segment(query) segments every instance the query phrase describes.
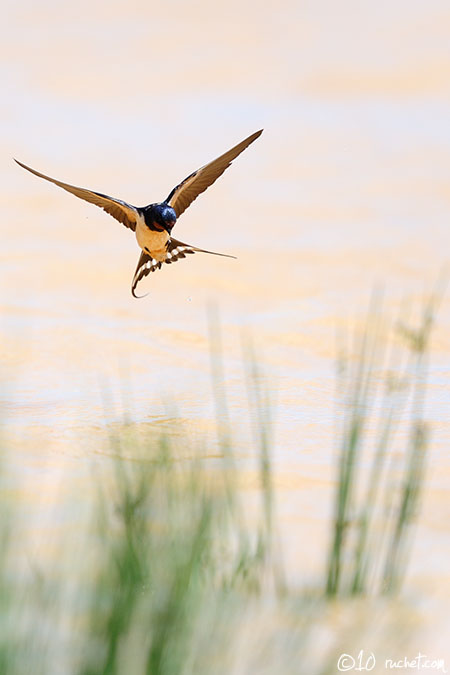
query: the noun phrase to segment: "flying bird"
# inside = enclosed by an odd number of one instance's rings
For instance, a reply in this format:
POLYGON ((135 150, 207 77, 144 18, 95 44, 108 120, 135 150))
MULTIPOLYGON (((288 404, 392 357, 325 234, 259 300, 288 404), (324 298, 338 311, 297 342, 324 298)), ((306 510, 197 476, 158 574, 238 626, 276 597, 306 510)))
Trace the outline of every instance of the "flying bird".
POLYGON ((173 188, 165 200, 142 207, 136 207, 124 201, 110 197, 104 194, 68 184, 45 175, 16 160, 17 164, 39 177, 49 181, 78 197, 98 206, 135 233, 138 244, 142 250, 132 282, 131 289, 132 295, 138 299, 135 291, 139 281, 150 273, 161 268, 164 263, 170 264, 198 252, 233 258, 233 256, 201 249, 179 241, 172 237, 171 233, 176 221, 195 199, 219 178, 230 165, 232 161, 260 136, 262 128, 214 160, 195 171, 173 188))

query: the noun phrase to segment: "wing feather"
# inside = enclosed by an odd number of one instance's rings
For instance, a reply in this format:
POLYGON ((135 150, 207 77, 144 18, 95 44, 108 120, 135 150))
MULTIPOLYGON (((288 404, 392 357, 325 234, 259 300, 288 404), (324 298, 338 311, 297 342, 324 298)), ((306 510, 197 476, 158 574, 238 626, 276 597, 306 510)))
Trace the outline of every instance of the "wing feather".
POLYGON ((250 136, 216 159, 191 174, 173 189, 165 201, 175 210, 178 218, 184 212, 195 199, 219 178, 230 165, 232 161, 260 136, 263 130, 261 129, 250 136))
POLYGON ((45 175, 16 160, 15 160, 18 165, 37 176, 51 182, 74 195, 101 208, 114 218, 123 224, 128 228, 135 231, 138 212, 135 207, 121 200, 116 199, 103 194, 67 184, 45 175))

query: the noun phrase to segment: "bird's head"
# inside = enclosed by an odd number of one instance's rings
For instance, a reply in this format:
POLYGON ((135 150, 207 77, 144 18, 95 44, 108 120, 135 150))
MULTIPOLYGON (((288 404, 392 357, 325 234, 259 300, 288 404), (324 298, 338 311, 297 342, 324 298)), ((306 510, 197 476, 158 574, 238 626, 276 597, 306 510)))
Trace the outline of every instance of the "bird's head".
POLYGON ((153 207, 152 217, 153 215, 153 222, 156 228, 160 231, 166 230, 170 234, 172 229, 175 224, 176 220, 176 213, 174 209, 166 204, 162 203, 153 207))

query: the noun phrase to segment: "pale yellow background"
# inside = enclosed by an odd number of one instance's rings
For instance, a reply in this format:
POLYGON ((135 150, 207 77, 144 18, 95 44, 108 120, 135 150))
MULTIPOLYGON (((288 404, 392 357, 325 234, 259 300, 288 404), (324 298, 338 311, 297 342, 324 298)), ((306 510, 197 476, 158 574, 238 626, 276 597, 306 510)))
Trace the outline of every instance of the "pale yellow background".
MULTIPOLYGON (((121 420, 125 409, 132 420, 177 434, 186 430, 200 440, 212 457, 217 453, 211 395, 206 307, 211 300, 219 306, 224 330, 226 377, 237 448, 250 489, 255 480, 246 459, 251 452, 241 354, 242 329, 253 335, 274 398, 276 478, 287 558, 314 571, 327 535, 333 456, 336 330, 350 330, 353 319, 364 316, 373 287, 383 287, 387 311, 394 313, 402 303, 420 303, 450 259, 450 6, 446 1, 342 2, 323 1, 213 2, 37 2, 3 1, 0 41, 2 92, 0 145, 2 398, 4 433, 15 454, 9 460, 29 487, 29 500, 53 493, 61 467, 82 483, 93 459, 107 452, 103 433, 108 421, 121 420), (195 245, 238 255, 237 261, 198 255, 151 276, 141 286, 151 294, 145 300, 135 301, 128 290, 139 252, 133 234, 99 210, 24 172, 11 161, 13 156, 52 176, 141 205, 163 199, 180 179, 262 126, 266 131, 181 218, 174 235, 195 245)), ((431 599, 429 631, 436 639, 445 613, 437 598, 449 581, 449 343, 450 316, 448 296, 441 307, 433 346, 427 415, 434 427, 424 517, 416 544, 414 577, 431 599)))

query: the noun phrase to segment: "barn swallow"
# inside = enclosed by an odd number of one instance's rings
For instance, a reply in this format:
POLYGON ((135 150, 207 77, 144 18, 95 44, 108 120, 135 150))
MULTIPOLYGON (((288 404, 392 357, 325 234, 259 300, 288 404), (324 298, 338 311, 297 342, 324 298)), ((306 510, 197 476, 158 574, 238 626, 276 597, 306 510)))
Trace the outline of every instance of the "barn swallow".
POLYGON ((172 237, 171 233, 176 221, 195 199, 219 178, 230 165, 232 161, 260 136, 263 130, 259 130, 214 160, 195 171, 174 187, 166 199, 159 203, 152 203, 143 207, 137 207, 101 193, 70 185, 45 175, 16 160, 17 164, 39 177, 49 181, 78 197, 98 206, 135 233, 138 244, 142 250, 132 282, 131 289, 132 295, 137 298, 135 291, 140 280, 151 272, 161 269, 163 263, 170 264, 184 258, 189 254, 200 252, 226 257, 235 258, 232 256, 201 249, 179 241, 172 237))

